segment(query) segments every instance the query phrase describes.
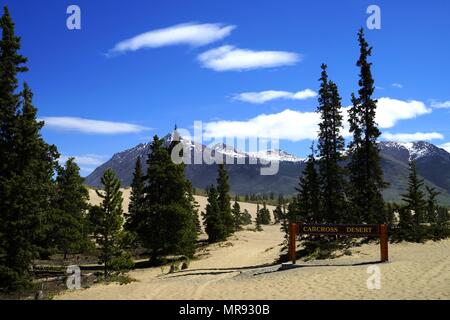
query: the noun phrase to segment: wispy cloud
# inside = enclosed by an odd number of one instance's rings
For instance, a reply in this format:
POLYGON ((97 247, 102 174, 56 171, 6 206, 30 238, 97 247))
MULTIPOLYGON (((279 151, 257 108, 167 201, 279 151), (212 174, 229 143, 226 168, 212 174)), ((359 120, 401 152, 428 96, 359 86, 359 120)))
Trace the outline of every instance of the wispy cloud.
POLYGON ((403 84, 397 83, 392 83, 392 87, 396 88, 400 88, 400 89, 404 87, 403 84))
POLYGON ((450 108, 450 100, 446 101, 441 101, 431 100, 431 104, 430 104, 432 108, 442 109, 446 109, 450 108))
POLYGON ((59 158, 59 162, 60 164, 64 164, 69 158, 75 158, 75 161, 79 166, 96 167, 102 164, 107 160, 108 156, 103 155, 91 154, 87 154, 83 155, 77 155, 71 156, 63 155, 59 158))
POLYGON ((218 71, 241 71, 262 68, 270 68, 297 64, 301 59, 300 55, 291 52, 279 51, 255 51, 247 49, 241 49, 228 45, 209 50, 199 55, 198 58, 203 67, 218 71))
MULTIPOLYGON (((309 140, 317 139, 318 125, 320 121, 320 115, 315 112, 303 112, 287 109, 279 113, 259 115, 246 121, 226 121, 226 120, 210 122, 204 126, 204 135, 208 138, 234 137, 243 139, 256 137, 259 138, 274 138, 290 140, 291 141, 309 140)), ((414 118, 432 111, 419 101, 404 101, 385 97, 378 99, 378 104, 376 120, 380 128, 385 129, 393 127, 398 121, 414 118)), ((344 126, 343 134, 346 138, 350 136, 348 128, 348 111, 349 107, 343 108, 344 126)))
POLYGON ((274 90, 270 90, 259 92, 246 92, 238 94, 233 97, 234 100, 257 104, 261 104, 269 101, 279 99, 300 100, 304 100, 310 98, 316 97, 317 93, 309 89, 306 89, 298 92, 278 91, 274 90))
POLYGON ((436 139, 440 139, 440 140, 444 139, 444 137, 441 133, 435 132, 430 132, 426 133, 422 132, 410 133, 397 133, 393 134, 388 132, 386 132, 381 136, 385 139, 390 141, 403 142, 424 141, 428 141, 436 139))
POLYGON ((108 53, 111 54, 123 53, 129 51, 134 51, 145 48, 157 48, 167 46, 184 44, 196 47, 206 45, 222 39, 229 35, 236 26, 230 25, 224 25, 217 23, 204 24, 190 23, 185 23, 162 29, 152 30, 122 41, 116 44, 108 53))
POLYGON ((105 121, 88 119, 73 117, 43 117, 42 119, 45 123, 45 127, 57 129, 62 130, 72 131, 91 134, 104 134, 109 135, 114 134, 118 134, 135 133, 147 130, 151 130, 151 128, 146 127, 129 123, 105 121))
POLYGON ((439 147, 444 149, 445 150, 450 153, 450 142, 449 142, 439 145, 439 147))

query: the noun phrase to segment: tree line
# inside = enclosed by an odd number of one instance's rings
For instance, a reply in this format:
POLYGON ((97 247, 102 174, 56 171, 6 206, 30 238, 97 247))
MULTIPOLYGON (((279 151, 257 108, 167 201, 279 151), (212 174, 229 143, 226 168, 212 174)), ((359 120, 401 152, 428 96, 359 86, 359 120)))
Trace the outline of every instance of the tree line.
MULTIPOLYGON (((365 38, 364 31, 360 29, 358 39, 360 55, 356 64, 359 69, 358 92, 351 95, 352 104, 348 112, 348 122, 352 138, 346 146, 343 134, 344 126, 341 99, 337 85, 329 78, 326 64, 321 64, 320 86, 317 111, 320 115, 320 119, 317 143, 317 151, 313 143, 304 169, 300 178, 296 197, 289 203, 287 213, 281 214, 282 228, 287 233, 287 222, 320 223, 342 223, 375 224, 388 223, 394 240, 410 240, 439 239, 450 235, 448 225, 448 210, 436 204, 437 191, 426 186, 428 194, 427 200, 422 190, 423 181, 418 178, 414 162, 410 163, 410 175, 407 193, 403 196, 404 204, 384 203, 382 192, 389 185, 384 181, 377 141, 381 134, 375 119, 377 101, 373 97, 375 87, 371 69, 372 64, 369 60, 372 50, 365 38), (425 227, 425 223, 432 224, 425 227)), ((306 253, 321 251, 329 252, 348 243, 348 239, 342 238, 337 241, 323 236, 311 236, 307 239, 317 240, 319 238, 321 242, 305 241, 306 253)), ((277 209, 278 214, 284 212, 280 205, 277 209)))
POLYGON ((329 78, 326 64, 321 65, 320 87, 317 111, 320 115, 319 133, 316 150, 313 144, 304 170, 300 178, 296 197, 290 201, 280 196, 245 196, 245 199, 258 202, 255 221, 247 210, 241 211, 238 195, 232 204, 227 170, 223 164, 217 165, 217 182, 207 189, 207 206, 201 214, 194 197, 194 189, 186 177, 184 164, 177 164, 171 161, 171 152, 179 142, 176 129, 170 142, 154 136, 146 162, 148 167, 144 173, 138 157, 133 175, 128 213, 124 215, 122 206, 123 198, 120 182, 113 170, 107 169, 101 178, 102 190, 95 190, 102 203, 93 206, 88 204, 89 195, 74 158, 70 158, 61 166, 58 161, 60 156, 56 146, 46 143, 40 132, 44 124, 37 119, 37 109, 33 104, 33 92, 26 82, 19 84, 18 76, 28 70, 26 66, 27 59, 19 53, 21 45, 8 10, 5 6, 0 22, 2 33, 0 47, 0 289, 15 290, 28 286, 33 272, 33 261, 38 258, 47 259, 54 253, 60 253, 66 258, 70 253, 95 252, 104 268, 104 278, 133 266, 131 253, 137 248, 144 250, 151 264, 156 265, 167 255, 177 255, 189 258, 194 255, 198 236, 203 226, 210 243, 222 241, 245 226, 254 223, 256 231, 261 231, 264 225, 272 223, 271 215, 265 204, 269 201, 278 201, 272 216, 285 233, 289 222, 344 223, 389 223, 396 226, 395 239, 413 241, 448 236, 448 211, 436 203, 437 191, 426 186, 427 198, 423 190, 424 183, 417 175, 415 164, 411 163, 408 189, 404 196, 404 205, 385 204, 381 192, 387 185, 383 179, 377 142, 380 132, 375 121, 376 101, 373 97, 374 86, 369 59, 372 52, 361 29, 358 35, 360 57, 356 64, 360 69, 358 94, 352 94, 352 106, 349 111, 349 125, 353 138, 345 150, 341 99, 337 85, 329 78))

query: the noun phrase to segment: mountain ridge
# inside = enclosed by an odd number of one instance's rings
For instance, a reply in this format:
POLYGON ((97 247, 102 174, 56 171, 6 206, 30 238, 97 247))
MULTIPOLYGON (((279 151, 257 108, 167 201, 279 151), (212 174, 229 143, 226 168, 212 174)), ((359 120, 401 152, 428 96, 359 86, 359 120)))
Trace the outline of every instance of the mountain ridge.
MULTIPOLYGON (((229 173, 231 192, 239 194, 267 194, 271 193, 289 195, 294 194, 300 174, 303 170, 306 160, 279 149, 255 152, 245 152, 221 143, 211 146, 207 146, 189 140, 181 139, 182 143, 191 151, 191 159, 200 157, 199 153, 208 152, 212 155, 222 156, 227 161, 225 165, 229 173), (275 160, 279 160, 279 172, 272 176, 264 176, 260 175, 261 168, 266 167, 266 162, 275 160), (239 164, 226 164, 232 161, 239 164)), ((450 153, 428 142, 422 141, 404 143, 389 141, 379 141, 381 164, 386 180, 390 185, 384 192, 384 196, 387 201, 398 201, 405 191, 408 177, 408 160, 415 160, 419 174, 429 186, 434 187, 440 192, 439 201, 444 204, 450 205, 450 153)), ((128 187, 131 183, 133 171, 137 157, 140 155, 144 171, 147 167, 146 163, 147 155, 150 150, 150 143, 140 143, 135 147, 116 153, 106 162, 97 168, 84 180, 88 186, 99 187, 101 175, 107 168, 111 168, 116 172, 124 187, 128 187)), ((217 165, 202 164, 186 164, 186 177, 191 181, 194 187, 204 189, 215 183, 217 172, 217 165)), ((163 138, 167 146, 171 140, 171 136, 167 135, 163 138)))

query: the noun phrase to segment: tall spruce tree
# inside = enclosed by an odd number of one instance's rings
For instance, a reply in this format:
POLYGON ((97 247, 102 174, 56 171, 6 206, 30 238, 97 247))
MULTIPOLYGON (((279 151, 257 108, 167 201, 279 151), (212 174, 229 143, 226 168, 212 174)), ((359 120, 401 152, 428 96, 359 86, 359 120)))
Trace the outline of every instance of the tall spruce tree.
POLYGON ((42 251, 41 245, 47 245, 42 241, 44 231, 43 227, 50 212, 50 195, 52 194, 53 182, 52 178, 57 164, 56 159, 58 155, 55 147, 45 143, 40 134, 43 123, 36 120, 37 109, 32 105, 32 93, 26 83, 22 92, 17 92, 19 73, 26 71, 26 58, 19 54, 20 46, 20 38, 15 35, 14 24, 7 8, 4 6, 4 12, 0 20, 0 27, 2 31, 2 37, 0 41, 0 200, 0 289, 13 290, 28 284, 29 271, 32 261, 42 251))
MULTIPOLYGON (((144 213, 137 224, 137 234, 140 241, 147 249, 151 250, 151 260, 155 263, 160 256, 168 254, 180 254, 192 257, 195 251, 195 244, 197 235, 196 228, 194 207, 191 186, 184 173, 184 164, 176 164, 171 160, 170 149, 165 146, 163 140, 155 136, 153 140, 147 162, 148 167, 145 184, 144 213)), ((172 147, 176 144, 171 143, 172 147)))
POLYGON ((320 194, 322 205, 322 215, 325 221, 331 223, 345 222, 346 218, 345 179, 343 168, 340 165, 345 145, 344 139, 341 134, 341 130, 343 126, 342 121, 341 101, 336 84, 328 79, 327 66, 322 63, 321 70, 320 86, 317 112, 320 114, 321 120, 319 124, 318 145, 318 151, 320 158, 318 162, 320 182, 320 194))
POLYGON ((58 168, 58 175, 56 179, 56 187, 55 198, 53 202, 53 206, 55 210, 53 217, 52 230, 52 234, 57 250, 63 253, 65 260, 68 253, 77 253, 81 252, 88 247, 89 242, 88 233, 87 213, 89 196, 88 191, 83 184, 83 179, 79 174, 79 168, 74 158, 69 158, 66 162, 64 167, 58 168))
POLYGON ((205 228, 205 232, 207 233, 209 243, 213 243, 225 240, 227 235, 225 227, 222 220, 220 208, 218 202, 218 194, 216 189, 213 185, 208 189, 208 193, 207 204, 203 216, 205 228))
POLYGON ((219 164, 218 167, 217 188, 218 196, 218 203, 221 213, 221 218, 225 227, 227 235, 234 233, 234 228, 233 217, 231 211, 231 205, 230 201, 231 199, 229 193, 229 189, 230 189, 228 180, 229 178, 228 174, 223 164, 219 164))
POLYGON ((382 191, 387 185, 384 180, 380 162, 379 150, 377 143, 380 132, 375 121, 377 100, 372 98, 375 89, 371 69, 372 64, 367 60, 372 54, 372 49, 365 39, 362 27, 358 34, 358 38, 360 49, 360 55, 357 65, 360 69, 359 78, 359 85, 358 96, 352 94, 352 106, 349 111, 350 132, 353 134, 353 139, 349 145, 349 149, 350 161, 348 167, 350 174, 350 199, 353 219, 357 222, 378 223, 383 222, 384 218, 384 203, 382 195, 382 191))
POLYGON ((90 211, 90 218, 93 226, 93 230, 100 252, 100 261, 104 266, 104 275, 106 279, 114 267, 114 262, 121 254, 121 233, 123 222, 122 199, 122 193, 120 190, 120 182, 115 173, 111 169, 107 169, 100 180, 103 186, 103 191, 97 191, 97 195, 103 200, 99 206, 93 206, 90 211))
POLYGON ((133 179, 131 185, 130 202, 129 202, 127 218, 125 226, 126 230, 133 232, 136 232, 137 228, 137 224, 141 219, 144 209, 145 188, 144 177, 142 170, 141 163, 141 159, 139 156, 136 161, 135 168, 133 175, 133 179))
POLYGON ((20 95, 16 91, 18 87, 17 75, 21 72, 28 71, 24 65, 28 59, 18 53, 20 46, 20 38, 15 35, 13 22, 7 7, 5 5, 3 14, 0 20, 0 27, 2 31, 2 38, 0 41, 0 200, 0 287, 4 289, 12 289, 17 284, 26 276, 28 265, 31 260, 30 254, 24 255, 26 261, 13 261, 19 258, 12 251, 14 235, 8 225, 15 222, 9 220, 15 216, 11 206, 14 202, 14 190, 12 184, 15 178, 15 164, 18 157, 15 148, 15 133, 17 129, 17 117, 20 101, 20 95), (9 257, 12 253, 16 257, 9 257))
POLYGON ((322 223, 326 221, 322 213, 320 197, 320 185, 319 176, 316 168, 317 166, 314 147, 312 144, 311 153, 308 157, 306 165, 300 178, 299 185, 296 189, 298 192, 297 196, 293 203, 289 207, 289 222, 295 222, 292 220, 298 220, 298 222, 308 223, 306 222, 322 223))
POLYGON ((406 207, 413 215, 413 222, 417 225, 423 222, 426 214, 427 204, 424 192, 421 190, 424 184, 423 179, 418 178, 415 161, 411 161, 409 165, 409 173, 407 193, 402 196, 402 200, 406 203, 406 207))

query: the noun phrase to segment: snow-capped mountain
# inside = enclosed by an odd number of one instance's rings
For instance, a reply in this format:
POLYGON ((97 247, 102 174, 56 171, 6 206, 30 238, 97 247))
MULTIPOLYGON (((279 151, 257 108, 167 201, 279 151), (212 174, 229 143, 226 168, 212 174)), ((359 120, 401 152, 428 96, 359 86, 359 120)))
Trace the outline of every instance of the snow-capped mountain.
POLYGON ((406 156, 409 161, 416 161, 421 158, 431 157, 435 155, 438 156, 444 156, 448 155, 448 152, 430 143, 423 141, 416 142, 380 142, 380 147, 381 151, 388 152, 391 154, 397 153, 397 157, 401 157, 404 161, 406 156))
POLYGON ((268 161, 278 161, 299 162, 303 162, 306 160, 303 158, 301 158, 291 154, 283 150, 279 149, 275 149, 273 150, 268 150, 264 151, 252 152, 247 153, 250 157, 254 157, 260 159, 262 159, 268 161))
MULTIPOLYGON (((207 152, 213 156, 218 154, 223 155, 224 159, 233 160, 235 164, 225 164, 230 177, 230 185, 232 193, 245 194, 281 193, 288 195, 295 193, 299 177, 305 165, 305 159, 300 158, 279 149, 256 152, 245 152, 222 143, 206 146, 196 142, 181 138, 181 142, 191 151, 191 159, 202 159, 202 153, 207 152), (279 170, 276 175, 268 176, 260 176, 260 168, 267 165, 265 161, 275 161, 279 161, 279 170)), ((398 200, 405 190, 408 176, 408 164, 411 159, 416 162, 418 173, 424 178, 427 185, 437 188, 450 205, 450 153, 428 142, 413 142, 409 143, 387 142, 383 141, 379 143, 382 167, 385 179, 390 185, 385 194, 386 200, 398 200)), ((93 171, 85 180, 88 185, 99 187, 102 174, 108 168, 112 168, 121 180, 122 186, 127 187, 131 184, 134 169, 137 157, 140 156, 143 169, 147 169, 146 161, 150 148, 150 143, 145 143, 116 154, 108 161, 93 171)), ((186 176, 192 183, 194 187, 204 189, 215 183, 217 175, 217 166, 203 163, 186 165, 186 176)), ((164 137, 166 146, 172 141, 172 137, 169 135, 164 137)))

